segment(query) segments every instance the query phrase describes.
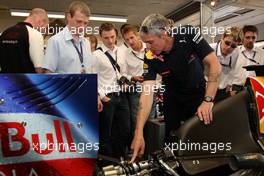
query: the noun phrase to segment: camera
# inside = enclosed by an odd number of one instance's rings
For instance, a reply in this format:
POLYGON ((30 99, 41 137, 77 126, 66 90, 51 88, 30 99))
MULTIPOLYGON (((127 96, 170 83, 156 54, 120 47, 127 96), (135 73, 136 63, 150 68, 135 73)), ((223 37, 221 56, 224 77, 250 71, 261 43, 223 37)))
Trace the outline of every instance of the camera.
POLYGON ((130 83, 130 82, 125 76, 121 76, 119 80, 117 81, 120 86, 127 85, 131 84, 130 83))

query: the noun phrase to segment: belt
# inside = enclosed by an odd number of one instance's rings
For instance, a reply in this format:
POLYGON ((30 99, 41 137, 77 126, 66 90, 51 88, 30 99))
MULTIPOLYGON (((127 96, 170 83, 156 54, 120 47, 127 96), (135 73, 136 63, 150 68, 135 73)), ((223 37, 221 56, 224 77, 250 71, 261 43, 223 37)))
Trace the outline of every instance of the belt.
POLYGON ((120 92, 112 92, 105 95, 109 97, 114 96, 118 96, 116 97, 120 96, 120 92))

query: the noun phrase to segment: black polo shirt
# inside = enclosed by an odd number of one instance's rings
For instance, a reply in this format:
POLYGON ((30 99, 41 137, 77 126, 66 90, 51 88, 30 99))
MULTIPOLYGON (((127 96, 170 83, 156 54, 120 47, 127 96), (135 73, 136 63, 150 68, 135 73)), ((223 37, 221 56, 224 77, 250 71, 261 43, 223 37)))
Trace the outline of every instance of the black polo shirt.
POLYGON ((6 73, 35 73, 35 68, 32 61, 31 60, 29 50, 29 34, 26 26, 28 26, 32 27, 32 25, 28 23, 22 22, 20 22, 16 24, 16 25, 9 28, 4 31, 0 37, 0 64, 1 72, 6 73))
POLYGON ((197 30, 196 32, 194 27, 190 26, 185 26, 185 31, 190 31, 184 34, 184 31, 173 34, 174 41, 173 46, 170 52, 161 52, 162 58, 158 59, 157 58, 149 59, 145 56, 144 63, 144 80, 156 80, 156 74, 160 74, 165 85, 165 89, 167 94, 181 95, 191 95, 205 91, 205 80, 204 75, 203 60, 209 53, 213 52, 213 50, 202 36, 201 36, 197 30))

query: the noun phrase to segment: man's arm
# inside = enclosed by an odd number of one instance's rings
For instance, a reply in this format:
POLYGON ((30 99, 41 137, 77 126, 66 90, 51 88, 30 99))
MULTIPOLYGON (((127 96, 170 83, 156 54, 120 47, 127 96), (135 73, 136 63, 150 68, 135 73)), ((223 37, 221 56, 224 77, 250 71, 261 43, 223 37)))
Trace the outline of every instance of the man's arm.
POLYGON ((35 68, 36 73, 44 73, 44 70, 43 69, 38 67, 39 68, 35 68))
POLYGON ((42 61, 43 63, 44 53, 44 40, 42 34, 37 31, 29 27, 27 27, 27 28, 29 32, 29 52, 32 63, 33 62, 35 69, 36 73, 43 73, 43 71, 41 67, 42 61))
MULTIPOLYGON (((213 98, 215 97, 218 86, 218 81, 221 71, 221 66, 214 52, 212 52, 206 56, 203 61, 205 65, 209 66, 208 67, 208 71, 207 75, 208 79, 207 85, 205 93, 205 96, 209 96, 213 98)), ((207 102, 203 101, 201 105, 198 107, 197 112, 200 119, 200 120, 204 121, 205 124, 209 124, 212 120, 212 112, 213 102, 207 102)))
POLYGON ((42 69, 43 71, 43 73, 54 73, 48 69, 42 69))
POLYGON ((143 90, 141 94, 139 102, 139 106, 138 110, 136 127, 134 135, 134 138, 131 145, 131 148, 133 152, 133 154, 132 158, 130 162, 133 163, 137 156, 140 156, 144 154, 145 144, 143 134, 143 129, 146 122, 150 113, 153 101, 153 89, 155 82, 155 81, 150 80, 152 81, 144 81, 143 84, 143 90))
POLYGON ((43 68, 45 73, 55 73, 59 64, 59 57, 60 59, 59 52, 60 52, 58 47, 57 46, 56 42, 53 37, 49 39, 48 42, 46 49, 46 54, 45 52, 44 58, 42 64, 42 68, 43 68))

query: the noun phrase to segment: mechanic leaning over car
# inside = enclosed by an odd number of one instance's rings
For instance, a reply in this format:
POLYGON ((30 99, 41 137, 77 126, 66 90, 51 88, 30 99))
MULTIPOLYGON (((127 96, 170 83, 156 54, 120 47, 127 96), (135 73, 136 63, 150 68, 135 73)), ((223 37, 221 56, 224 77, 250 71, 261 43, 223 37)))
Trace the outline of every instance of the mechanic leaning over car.
MULTIPOLYGON (((197 112, 199 119, 207 125, 211 123, 213 119, 212 114, 213 103, 218 85, 218 79, 221 72, 221 66, 213 50, 202 36, 197 28, 190 26, 171 27, 167 18, 159 14, 151 14, 145 18, 140 28, 140 33, 142 41, 146 43, 147 47, 150 51, 146 53, 144 61, 145 65, 143 87, 150 87, 154 85, 157 73, 161 75, 165 85, 164 100, 164 113, 166 128, 165 142, 169 142, 169 134, 179 128, 181 122, 191 117, 197 112), (208 73, 205 73, 208 79, 207 83, 204 78, 204 66, 208 67, 208 73)), ((143 134, 143 128, 149 114, 153 100, 153 91, 148 92, 142 92, 138 109, 137 122, 133 141, 130 148, 133 150, 132 163, 138 157, 144 154, 145 144, 143 134)))

